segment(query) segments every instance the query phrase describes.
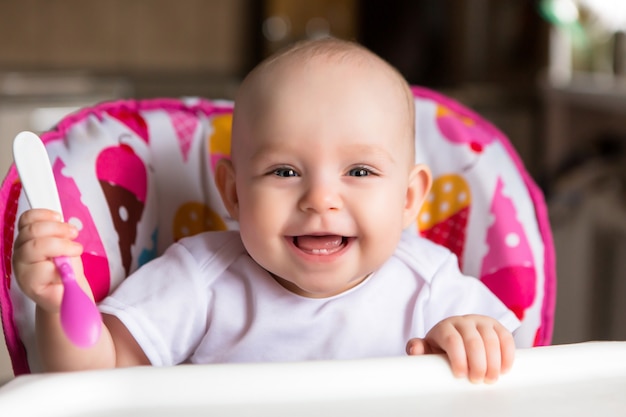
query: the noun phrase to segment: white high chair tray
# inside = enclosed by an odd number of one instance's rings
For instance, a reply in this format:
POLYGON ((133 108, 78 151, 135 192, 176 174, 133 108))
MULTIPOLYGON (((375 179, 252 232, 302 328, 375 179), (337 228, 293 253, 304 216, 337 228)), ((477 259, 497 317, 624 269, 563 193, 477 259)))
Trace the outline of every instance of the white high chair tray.
POLYGON ((445 358, 439 355, 362 360, 267 364, 211 365, 187 365, 165 368, 144 367, 103 371, 21 376, 0 388, 0 416, 70 417, 143 416, 290 416, 417 416, 536 416, 626 416, 626 342, 590 342, 585 343, 518 350, 514 369, 493 385, 473 385, 466 380, 453 378, 445 358))

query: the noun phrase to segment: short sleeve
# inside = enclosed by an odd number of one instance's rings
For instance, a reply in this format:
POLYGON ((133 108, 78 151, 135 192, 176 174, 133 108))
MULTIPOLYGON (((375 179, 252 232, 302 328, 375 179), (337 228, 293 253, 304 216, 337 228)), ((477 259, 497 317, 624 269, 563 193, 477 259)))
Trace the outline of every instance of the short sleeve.
POLYGON ((199 279, 199 272, 196 260, 182 244, 174 244, 160 257, 145 265, 125 280, 113 294, 102 301, 99 306, 101 313, 114 315, 124 324, 139 344, 152 364, 156 366, 168 366, 184 362, 190 355, 205 333, 207 322, 207 313, 210 295, 199 279))

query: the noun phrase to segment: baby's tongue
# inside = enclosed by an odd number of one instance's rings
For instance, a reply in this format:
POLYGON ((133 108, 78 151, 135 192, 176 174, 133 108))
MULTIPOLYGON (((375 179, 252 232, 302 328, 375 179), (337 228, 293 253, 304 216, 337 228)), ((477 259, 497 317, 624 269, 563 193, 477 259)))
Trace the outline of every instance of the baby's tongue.
POLYGON ((333 235, 317 236, 313 236, 310 235, 306 236, 299 236, 295 239, 295 243, 298 248, 304 251, 314 252, 322 250, 327 251, 336 249, 342 246, 343 239, 342 236, 333 235))

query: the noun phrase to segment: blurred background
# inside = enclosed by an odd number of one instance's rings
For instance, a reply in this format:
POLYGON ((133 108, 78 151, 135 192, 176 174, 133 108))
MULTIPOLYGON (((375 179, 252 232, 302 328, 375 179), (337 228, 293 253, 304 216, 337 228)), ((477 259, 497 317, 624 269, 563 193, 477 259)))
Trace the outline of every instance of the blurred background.
MULTIPOLYGON (((330 35, 359 41, 397 67, 410 83, 429 87, 455 98, 484 116, 509 136, 531 174, 544 191, 549 207, 557 252, 558 294, 554 344, 603 339, 626 340, 626 212, 625 208, 626 80, 626 0, 111 0, 0 0, 0 176, 4 176, 12 160, 10 148, 15 133, 27 129, 39 132, 50 128, 64 115, 83 106, 118 98, 201 96, 231 99, 242 77, 265 56, 296 40, 330 35)), ((0 339, 0 384, 12 373, 0 339)))

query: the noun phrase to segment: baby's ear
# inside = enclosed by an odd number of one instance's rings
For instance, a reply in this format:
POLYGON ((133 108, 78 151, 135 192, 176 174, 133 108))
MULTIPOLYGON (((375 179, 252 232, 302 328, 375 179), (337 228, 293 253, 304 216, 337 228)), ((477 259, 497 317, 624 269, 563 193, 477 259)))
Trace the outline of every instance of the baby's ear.
POLYGON ((232 161, 225 159, 218 160, 215 170, 215 184, 221 196, 223 203, 229 214, 233 219, 238 220, 238 216, 239 208, 234 169, 232 161))
POLYGON ((413 166, 409 176, 409 180, 406 197, 406 202, 403 215, 403 227, 405 228, 415 221, 421 207, 430 190, 432 182, 432 177, 431 172, 427 165, 422 164, 418 164, 413 166))

